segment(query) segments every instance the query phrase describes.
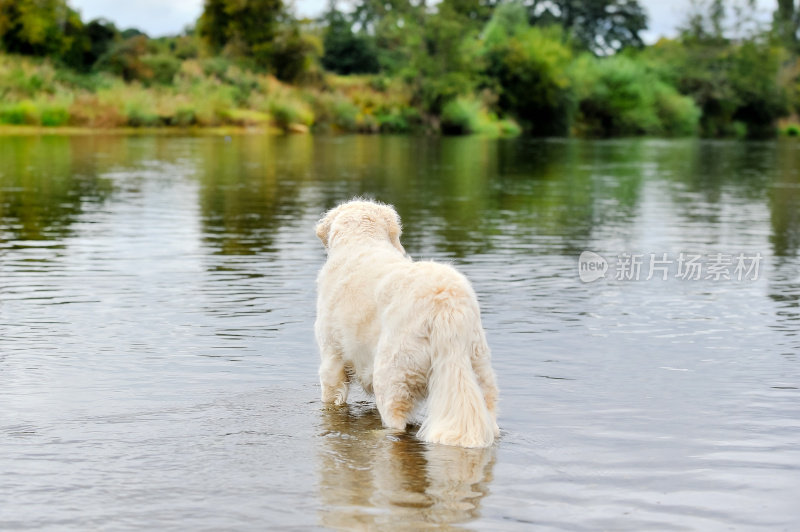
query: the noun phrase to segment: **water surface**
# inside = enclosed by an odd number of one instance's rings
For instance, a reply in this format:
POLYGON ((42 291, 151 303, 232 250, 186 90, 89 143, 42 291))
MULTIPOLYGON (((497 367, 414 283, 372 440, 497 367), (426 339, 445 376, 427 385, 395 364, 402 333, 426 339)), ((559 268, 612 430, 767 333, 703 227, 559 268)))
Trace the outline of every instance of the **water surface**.
POLYGON ((478 530, 793 530, 800 528, 800 359, 800 143, 787 142, 489 140, 477 138, 333 137, 0 136, 0 530, 246 530, 315 528, 377 530, 463 527, 478 530), (422 444, 412 436, 385 432, 370 398, 355 392, 348 408, 325 410, 319 400, 313 332, 315 275, 325 257, 312 229, 321 212, 344 199, 363 194, 395 204, 404 222, 403 243, 412 257, 450 261, 471 278, 479 297, 501 391, 501 440, 489 450, 468 450, 422 444), (681 279, 676 262, 681 253, 698 255, 707 269, 715 256, 760 256, 758 275, 741 279, 681 279), (578 256, 588 249, 608 260, 606 278, 587 284, 579 279, 578 256), (624 279, 622 263, 629 254, 643 257, 640 279, 624 279), (670 260, 666 281, 646 269, 653 255, 670 260))

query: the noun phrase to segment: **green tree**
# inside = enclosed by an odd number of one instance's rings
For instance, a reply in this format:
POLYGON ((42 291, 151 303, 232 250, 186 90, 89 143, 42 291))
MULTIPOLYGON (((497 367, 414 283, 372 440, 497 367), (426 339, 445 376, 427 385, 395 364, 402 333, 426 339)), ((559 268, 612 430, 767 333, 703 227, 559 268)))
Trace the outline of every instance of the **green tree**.
POLYGON ((639 33, 647 28, 647 15, 637 0, 527 0, 527 4, 530 23, 544 25, 559 24, 584 48, 598 55, 610 54, 629 46, 642 47, 643 42, 639 33))
POLYGON ((725 45, 727 41, 725 34, 725 20, 727 16, 726 0, 709 0, 705 2, 698 0, 694 0, 691 5, 683 23, 678 29, 682 40, 687 43, 700 43, 706 45, 725 45))
POLYGON ((702 3, 695 3, 681 29, 681 38, 676 41, 662 41, 644 52, 664 72, 681 93, 692 97, 702 112, 700 125, 701 135, 714 137, 733 135, 755 137, 775 135, 777 119, 788 113, 788 98, 781 78, 786 58, 785 51, 756 26, 747 23, 751 17, 745 8, 755 6, 753 0, 746 0, 736 3, 719 0, 712 0, 702 3))
MULTIPOLYGON (((356 30, 356 35, 370 43, 374 42, 379 66, 381 71, 401 79, 410 89, 413 103, 432 115, 439 115, 446 104, 459 96, 469 95, 476 88, 479 71, 475 49, 478 35, 483 25, 482 21, 471 18, 477 16, 480 0, 444 0, 437 5, 435 10, 428 8, 424 2, 412 2, 408 0, 362 0, 355 6, 351 19, 337 22, 345 26, 342 30, 345 34, 352 28, 356 30)), ((484 10, 482 16, 488 16, 488 11, 484 10)))
POLYGON ((317 37, 302 33, 298 23, 285 24, 279 29, 273 44, 271 62, 271 68, 277 78, 289 82, 300 82, 307 73, 311 72, 322 53, 322 46, 317 37))
POLYGON ((737 107, 732 118, 747 124, 747 135, 751 137, 767 137, 775 135, 777 118, 788 115, 788 100, 785 88, 779 83, 779 74, 784 58, 783 50, 767 42, 760 42, 756 40, 748 40, 734 48, 729 76, 732 88, 736 96, 737 107))
POLYGON ((365 34, 357 34, 352 30, 353 23, 347 15, 337 10, 333 2, 323 17, 325 27, 323 43, 324 53, 322 60, 322 64, 325 69, 342 74, 371 73, 378 72, 380 67, 373 37, 365 34))
POLYGON ((85 53, 84 60, 84 64, 90 67, 96 63, 98 59, 104 55, 120 38, 119 32, 113 23, 104 19, 95 19, 85 25, 85 34, 89 41, 89 46, 85 53))
POLYGON ((148 81, 154 77, 153 69, 142 59, 149 53, 147 36, 139 35, 134 37, 117 42, 102 56, 98 60, 95 66, 96 69, 106 71, 122 77, 127 81, 137 80, 142 81, 148 81))
POLYGON ((283 4, 281 0, 205 0, 203 13, 198 21, 198 33, 210 46, 214 52, 225 52, 233 56, 251 56, 261 67, 269 67, 272 57, 272 45, 278 29, 279 20, 283 13, 283 4))
POLYGON ((798 52, 798 32, 800 32, 800 11, 794 6, 794 0, 777 0, 778 6, 773 17, 773 26, 774 30, 781 42, 794 52, 798 52))
POLYGON ((367 34, 378 35, 381 31, 380 25, 382 21, 387 20, 396 22, 425 9, 425 2, 420 2, 416 6, 408 0, 357 0, 352 15, 354 26, 356 30, 367 34))
POLYGON ((438 10, 440 13, 445 12, 451 17, 461 19, 462 24, 467 25, 474 25, 478 28, 482 28, 491 17, 495 9, 502 2, 499 0, 442 0, 438 5, 438 10))
POLYGON ((82 51, 89 45, 82 33, 83 25, 79 15, 67 5, 66 0, 0 0, 0 47, 10 53, 39 56, 48 56, 59 59, 68 58, 70 62, 82 61, 82 51))
POLYGON ((441 113, 444 109, 445 105, 460 96, 467 96, 475 92, 479 82, 480 68, 477 45, 481 26, 455 11, 451 2, 446 1, 439 4, 437 12, 426 17, 416 33, 410 35, 419 35, 409 48, 411 59, 404 71, 405 78, 413 83, 417 101, 421 102, 425 109, 435 114, 441 113))
POLYGON ((483 33, 482 54, 485 66, 485 73, 498 95, 498 105, 501 110, 514 115, 528 132, 537 135, 562 135, 568 133, 574 107, 568 69, 573 57, 570 47, 566 45, 562 30, 557 26, 543 28, 529 26, 524 7, 519 4, 505 4, 498 7, 483 33))

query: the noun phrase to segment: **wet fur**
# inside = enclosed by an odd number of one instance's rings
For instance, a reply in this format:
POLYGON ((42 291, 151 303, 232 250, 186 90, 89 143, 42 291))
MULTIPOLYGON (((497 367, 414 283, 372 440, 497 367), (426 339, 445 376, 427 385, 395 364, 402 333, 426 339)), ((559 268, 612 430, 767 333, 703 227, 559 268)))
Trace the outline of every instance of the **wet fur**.
POLYGON ((328 258, 317 279, 318 297, 315 331, 321 354, 320 377, 323 402, 345 404, 351 381, 356 381, 369 393, 374 394, 384 426, 403 431, 416 407, 427 399, 427 414, 417 435, 423 441, 466 447, 485 447, 491 445, 498 432, 496 421, 497 390, 476 296, 468 280, 451 266, 426 261, 413 262, 406 254, 400 242, 401 228, 399 217, 392 207, 374 201, 354 200, 342 204, 326 213, 317 225, 316 233, 328 251, 328 258))

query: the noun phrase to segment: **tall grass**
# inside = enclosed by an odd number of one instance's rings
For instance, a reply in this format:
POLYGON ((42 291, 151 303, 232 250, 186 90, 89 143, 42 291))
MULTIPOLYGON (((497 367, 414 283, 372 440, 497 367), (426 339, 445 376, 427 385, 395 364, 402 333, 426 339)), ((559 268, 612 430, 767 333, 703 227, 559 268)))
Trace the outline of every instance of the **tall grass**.
POLYGON ((99 128, 201 127, 228 126, 266 128, 289 132, 320 131, 378 133, 405 133, 422 130, 461 134, 509 135, 519 133, 519 127, 512 121, 499 119, 475 98, 459 98, 450 102, 439 117, 430 115, 414 101, 414 92, 401 80, 375 76, 328 76, 311 86, 289 86, 268 75, 255 73, 222 58, 176 60, 170 57, 153 55, 145 57, 148 68, 156 74, 148 80, 126 82, 121 78, 104 73, 83 74, 56 67, 48 61, 0 54, 0 124, 49 127, 68 126, 99 128))
POLYGON ((158 75, 146 82, 127 82, 107 74, 81 74, 57 68, 47 61, 0 54, 0 124, 45 126, 77 126, 99 128, 130 127, 187 127, 228 126, 273 128, 288 132, 299 132, 314 129, 344 132, 407 132, 423 124, 422 113, 410 103, 410 97, 400 84, 385 82, 372 77, 344 78, 332 75, 316 86, 297 87, 285 84, 270 76, 246 70, 224 58, 176 62, 159 56, 147 56, 148 67, 158 75))
POLYGON ((494 115, 488 112, 479 100, 461 97, 450 101, 444 106, 441 116, 441 128, 443 133, 460 135, 469 134, 478 134, 490 136, 514 136, 520 134, 520 127, 514 122, 510 120, 500 120, 494 115))

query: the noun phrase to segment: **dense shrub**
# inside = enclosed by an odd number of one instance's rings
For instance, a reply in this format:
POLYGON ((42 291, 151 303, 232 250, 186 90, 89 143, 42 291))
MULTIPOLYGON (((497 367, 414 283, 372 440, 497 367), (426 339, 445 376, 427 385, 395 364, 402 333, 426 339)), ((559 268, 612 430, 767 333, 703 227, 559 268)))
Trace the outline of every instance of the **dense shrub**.
POLYGON ((481 113, 484 112, 479 101, 457 98, 447 103, 444 107, 441 114, 441 129, 443 133, 459 135, 474 133, 480 129, 481 113))
POLYGON ((148 41, 144 35, 139 35, 114 44, 105 54, 98 59, 95 68, 123 78, 126 81, 147 81, 153 78, 153 71, 142 59, 148 52, 148 41))
POLYGON ((181 61, 174 56, 162 53, 162 54, 145 55, 141 57, 141 61, 149 77, 145 81, 166 85, 172 84, 174 78, 180 69, 181 65, 181 61))
POLYGON ((690 98, 680 95, 674 88, 663 81, 641 61, 622 55, 599 59, 585 54, 576 61, 571 70, 578 107, 575 127, 578 132, 595 136, 632 135, 646 134, 661 135, 690 135, 696 132, 700 114, 699 110, 690 98))
POLYGON ((290 82, 299 82, 312 71, 322 52, 322 44, 313 36, 301 34, 298 27, 294 26, 285 29, 278 33, 272 45, 270 69, 279 80, 290 82))
POLYGON ((269 111, 273 119, 275 125, 285 132, 290 131, 293 126, 298 126, 309 127, 313 124, 314 118, 313 112, 306 104, 301 101, 284 97, 285 98, 276 99, 269 103, 269 111))
POLYGON ((467 134, 479 134, 493 136, 518 135, 521 131, 515 122, 508 120, 498 120, 496 116, 488 112, 483 104, 477 100, 465 98, 458 98, 445 104, 441 117, 441 129, 444 134, 462 135, 467 134))
POLYGON ((782 50, 767 40, 755 38, 739 43, 722 38, 695 37, 682 40, 663 40, 646 50, 641 56, 653 67, 659 69, 666 81, 681 93, 691 97, 701 111, 700 134, 709 137, 736 136, 771 136, 776 133, 776 120, 789 112, 789 93, 786 88, 786 81, 781 79, 784 69, 791 66, 782 50))
POLYGON ((39 120, 39 111, 33 102, 29 100, 24 100, 19 102, 10 104, 6 104, 0 107, 0 123, 15 125, 28 125, 37 124, 39 120))
POLYGON ((70 117, 69 112, 66 106, 51 104, 43 108, 40 115, 40 122, 42 126, 53 127, 66 125, 70 117))

